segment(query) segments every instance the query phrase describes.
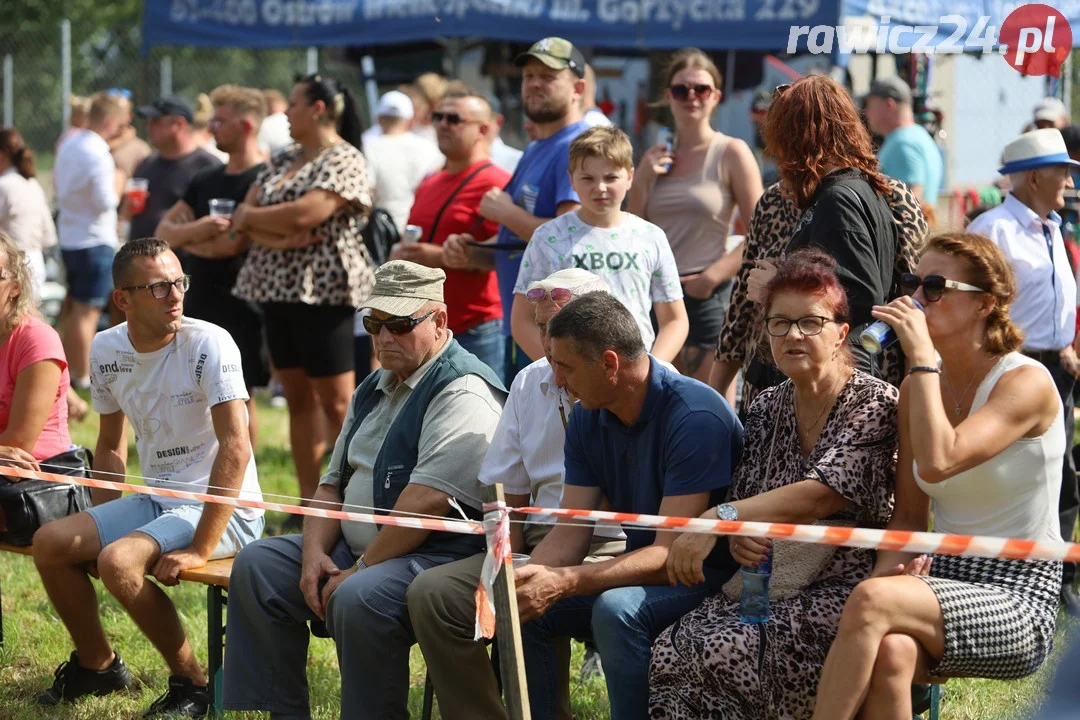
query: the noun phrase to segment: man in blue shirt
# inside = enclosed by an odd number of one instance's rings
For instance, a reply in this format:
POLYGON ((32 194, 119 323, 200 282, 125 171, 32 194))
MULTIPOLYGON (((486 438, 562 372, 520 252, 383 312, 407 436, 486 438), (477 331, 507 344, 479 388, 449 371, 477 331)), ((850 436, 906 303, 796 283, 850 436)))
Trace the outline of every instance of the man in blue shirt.
MULTIPOLYGON (((467 234, 449 236, 444 246, 444 261, 447 267, 459 269, 496 270, 505 319, 510 317, 518 273, 525 245, 540 224, 579 207, 579 198, 570 183, 568 168, 570 143, 590 126, 582 120, 580 100, 585 88, 585 61, 579 50, 563 38, 549 37, 541 40, 516 58, 515 64, 523 69, 521 92, 525 113, 536 127, 537 139, 527 146, 512 178, 504 190, 493 189, 484 196, 479 209, 481 215, 501 225, 497 237, 487 241, 492 250, 480 250, 469 244, 474 238, 467 234)), ((510 323, 505 321, 502 329, 507 343, 505 384, 509 386, 517 372, 533 361, 512 341, 510 323)))
MULTIPOLYGON (((609 293, 591 293, 571 301, 548 325, 555 382, 580 399, 572 412, 566 434, 563 508, 594 509, 610 506, 614 511, 694 517, 723 500, 741 451, 742 427, 728 403, 714 389, 665 368, 647 354, 633 315, 609 293)), ((648 672, 652 642, 662 631, 720 589, 736 567, 725 549, 706 560, 703 585, 670 587, 666 570, 668 551, 677 534, 625 526, 628 552, 616 559, 583 565, 594 529, 586 522, 561 520, 533 551, 530 564, 517 571, 517 591, 532 716, 541 720, 555 717, 556 682, 555 637, 592 637, 603 659, 612 719, 645 718, 648 711, 648 672)))
POLYGON ((942 189, 944 174, 943 158, 940 149, 926 129, 914 122, 912 91, 904 80, 895 76, 874 81, 864 103, 864 113, 872 132, 885 138, 877 154, 883 173, 906 183, 924 206, 934 207, 942 189))

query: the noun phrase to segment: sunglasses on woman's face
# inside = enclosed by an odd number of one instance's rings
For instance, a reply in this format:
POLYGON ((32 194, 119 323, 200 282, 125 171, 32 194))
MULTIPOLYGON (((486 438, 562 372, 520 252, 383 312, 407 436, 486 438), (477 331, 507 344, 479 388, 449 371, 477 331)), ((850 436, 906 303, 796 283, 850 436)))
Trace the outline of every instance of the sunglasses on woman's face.
POLYGON ((669 89, 673 98, 678 101, 684 101, 689 98, 692 91, 696 97, 702 101, 707 100, 715 89, 712 86, 704 84, 696 84, 692 85, 686 84, 674 84, 669 89))
POLYGON ((384 327, 393 335, 403 335, 409 333, 435 313, 434 309, 417 318, 407 317, 394 317, 382 320, 367 316, 363 317, 363 325, 368 334, 374 337, 378 335, 384 327))
POLYGON ((552 301, 560 305, 566 304, 573 298, 573 294, 571 290, 564 288, 553 288, 550 292, 543 288, 534 288, 526 292, 526 299, 531 303, 538 303, 542 301, 550 295, 552 301))
POLYGON ((906 273, 901 276, 899 284, 901 292, 907 295, 913 295, 921 286, 925 297, 928 302, 935 302, 939 301, 947 289, 951 289, 966 292, 986 292, 982 288, 972 285, 948 279, 940 275, 928 275, 923 278, 911 273, 906 273))

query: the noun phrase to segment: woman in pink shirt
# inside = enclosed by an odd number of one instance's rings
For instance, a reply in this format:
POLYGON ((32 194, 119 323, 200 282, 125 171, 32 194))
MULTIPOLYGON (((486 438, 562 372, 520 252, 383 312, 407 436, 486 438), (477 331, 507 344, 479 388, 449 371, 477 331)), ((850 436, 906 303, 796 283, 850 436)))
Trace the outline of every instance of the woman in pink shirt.
POLYGON ((23 253, 8 236, 0 233, 0 457, 30 463, 44 460, 66 451, 72 446, 68 428, 66 395, 70 386, 68 367, 59 334, 38 316, 33 299, 30 272, 23 253))

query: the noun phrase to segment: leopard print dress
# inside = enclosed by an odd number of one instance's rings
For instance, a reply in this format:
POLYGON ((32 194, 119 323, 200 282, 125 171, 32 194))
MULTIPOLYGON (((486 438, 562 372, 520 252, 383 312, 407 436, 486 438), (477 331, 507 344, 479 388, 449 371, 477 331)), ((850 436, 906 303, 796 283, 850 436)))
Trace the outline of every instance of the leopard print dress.
MULTIPOLYGON (((779 263, 803 214, 783 195, 779 182, 767 188, 757 204, 749 222, 742 264, 736 277, 723 327, 719 336, 716 357, 716 361, 740 363, 744 371, 742 410, 744 415, 758 393, 765 388, 757 385, 745 374, 755 359, 777 373, 763 328, 760 307, 747 298, 747 280, 758 259, 779 263)), ((894 286, 901 273, 913 272, 916 267, 928 234, 929 226, 918 201, 904 182, 887 177, 891 193, 887 199, 898 231, 898 252, 893 272, 894 286)), ((903 378, 904 362, 899 345, 895 344, 885 352, 882 361, 882 376, 897 386, 903 378)))
POLYGON ((294 201, 311 190, 322 190, 338 195, 346 201, 331 217, 311 231, 319 241, 300 249, 280 250, 257 245, 252 247, 237 277, 234 294, 240 298, 259 303, 281 302, 317 305, 358 307, 369 296, 374 284, 373 264, 361 235, 372 207, 373 190, 363 155, 348 142, 338 142, 324 150, 290 176, 289 172, 302 150, 300 145, 294 145, 274 155, 256 181, 258 206, 265 206, 294 201))
MULTIPOLYGON (((838 547, 821 574, 796 597, 771 602, 771 617, 764 625, 743 624, 738 618, 738 603, 719 593, 661 633, 653 646, 650 673, 650 719, 802 720, 812 715, 821 668, 837 630, 844 604, 856 585, 868 577, 874 564, 871 550, 838 547)), ((894 482, 898 391, 894 386, 856 370, 836 400, 813 452, 803 459, 793 409, 793 384, 789 381, 761 392, 749 411, 744 436, 744 454, 732 483, 731 500, 747 498, 807 479, 818 480, 846 498, 849 509, 833 518, 862 527, 884 527, 891 513, 894 482)))

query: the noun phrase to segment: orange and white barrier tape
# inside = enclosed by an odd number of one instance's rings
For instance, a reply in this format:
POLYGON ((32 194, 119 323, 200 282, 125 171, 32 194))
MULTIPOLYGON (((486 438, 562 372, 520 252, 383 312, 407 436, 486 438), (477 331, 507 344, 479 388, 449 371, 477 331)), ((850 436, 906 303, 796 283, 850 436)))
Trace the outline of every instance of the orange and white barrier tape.
MULTIPOLYGON (((847 527, 740 521, 725 521, 591 510, 522 507, 505 509, 509 512, 536 515, 545 515, 593 521, 597 520, 672 531, 759 537, 881 550, 1012 559, 1032 559, 1080 562, 1080 544, 991 537, 847 527)), ((16 467, 0 467, 0 475, 13 475, 28 479, 38 479, 203 502, 217 503, 319 517, 463 534, 485 534, 485 525, 477 521, 451 520, 434 517, 389 516, 291 505, 111 481, 38 472, 16 467)))
POLYGON ((493 599, 495 579, 506 564, 512 562, 512 557, 509 527, 509 513, 505 502, 484 503, 484 528, 487 539, 487 550, 482 568, 480 582, 475 594, 476 616, 474 640, 489 639, 495 636, 495 617, 496 611, 493 599))
POLYGON ((1050 542, 982 536, 955 535, 938 533, 762 522, 712 520, 602 511, 525 507, 511 508, 513 512, 606 521, 652 528, 711 534, 750 536, 880 550, 995 558, 1054 560, 1080 562, 1080 544, 1068 542, 1050 542))
POLYGON ((477 521, 451 520, 428 517, 389 516, 338 510, 333 510, 252 500, 235 497, 132 484, 128 483, 39 472, 16 467, 0 467, 0 475, 12 475, 27 479, 43 480, 82 485, 95 488, 134 492, 154 496, 161 496, 197 502, 206 502, 334 519, 427 530, 479 535, 485 533, 482 524, 477 521))

